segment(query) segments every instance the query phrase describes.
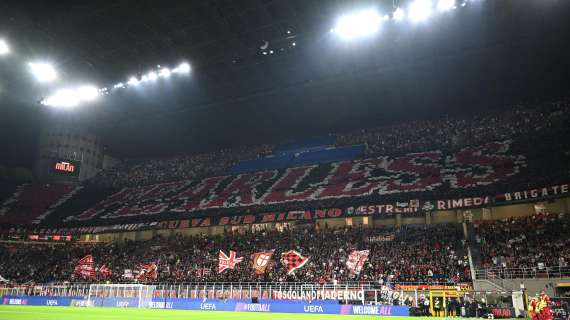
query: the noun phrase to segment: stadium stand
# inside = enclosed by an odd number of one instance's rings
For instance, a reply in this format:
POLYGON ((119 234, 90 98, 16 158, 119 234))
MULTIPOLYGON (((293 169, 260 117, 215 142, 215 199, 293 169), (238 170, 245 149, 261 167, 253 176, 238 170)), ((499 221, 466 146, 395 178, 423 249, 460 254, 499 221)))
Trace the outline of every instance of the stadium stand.
MULTIPOLYGON (((470 281, 470 272, 466 254, 467 245, 463 237, 460 225, 407 226, 400 228, 361 229, 357 228, 319 230, 308 227, 303 231, 295 230, 265 230, 254 233, 232 233, 221 236, 169 237, 157 237, 147 241, 126 241, 122 243, 50 245, 33 245, 5 244, 0 246, 0 273, 17 282, 39 282, 63 281, 73 278, 72 263, 60 263, 64 261, 75 261, 87 254, 92 254, 99 265, 105 264, 113 271, 113 281, 128 281, 133 279, 123 277, 125 270, 131 270, 146 263, 158 261, 159 281, 266 281, 276 282, 291 281, 338 282, 358 280, 383 283, 462 283, 470 281), (248 257, 259 251, 275 250, 274 258, 290 248, 295 248, 311 259, 303 271, 289 277, 275 260, 271 265, 274 269, 264 275, 258 276, 251 272, 247 261, 229 272, 220 274, 216 272, 218 250, 236 250, 239 256, 248 257), (371 250, 368 262, 358 277, 347 272, 344 266, 347 254, 352 250, 363 248, 371 250), (21 264, 32 268, 30 273, 20 273, 21 264)), ((528 276, 548 267, 567 267, 570 256, 568 235, 569 225, 568 215, 545 213, 522 218, 514 218, 497 221, 476 222, 474 226, 476 242, 469 244, 483 254, 481 268, 491 268, 499 276, 502 270, 527 268, 528 276), (528 243, 535 243, 543 249, 537 250, 528 243)))
MULTIPOLYGON (((338 207, 345 208, 379 202, 400 202, 412 199, 429 200, 491 195, 502 192, 532 188, 567 182, 570 166, 565 150, 570 149, 569 142, 559 137, 568 135, 569 100, 565 98, 555 102, 538 104, 531 107, 518 106, 496 114, 478 116, 471 120, 450 118, 428 122, 409 123, 310 140, 304 144, 292 144, 274 148, 268 144, 252 148, 243 147, 200 155, 141 161, 127 161, 100 174, 83 185, 81 190, 68 201, 71 205, 55 208, 42 222, 50 226, 81 225, 75 221, 89 221, 97 224, 134 222, 155 219, 158 214, 161 218, 174 219, 193 213, 244 213, 256 213, 338 207), (227 170, 243 173, 226 175, 227 170), (336 141, 337 148, 327 149, 336 141), (107 218, 93 221, 94 216, 107 218), (365 144, 366 150, 354 144, 365 144), (560 150, 560 154, 553 154, 553 150, 560 150), (285 196, 291 191, 296 196, 285 196), (307 151, 296 155, 301 150, 307 151)), ((16 224, 31 224, 35 218, 18 219, 16 224)))
POLYGON ((18 187, 14 194, 4 202, 0 208, 0 222, 7 224, 29 224, 33 222, 38 223, 42 220, 60 205, 71 197, 81 187, 76 187, 64 185, 57 185, 25 184, 18 187))
MULTIPOLYGON (((42 217, 40 227, 102 226, 117 222, 130 224, 195 217, 217 217, 224 214, 258 214, 336 208, 348 212, 373 203, 410 204, 414 198, 422 205, 431 205, 430 200, 491 195, 568 181, 568 141, 559 138, 568 134, 568 98, 560 102, 544 104, 532 109, 517 108, 499 114, 478 117, 472 122, 451 118, 433 122, 406 124, 335 136, 336 147, 332 148, 330 139, 285 147, 264 146, 169 159, 127 162, 101 174, 75 191, 66 186, 32 187, 45 196, 32 198, 27 187, 11 199, 9 214, 15 216, 21 199, 33 206, 14 220, 19 224, 29 224, 42 217), (272 159, 291 156, 283 168, 229 175, 223 175, 233 164, 255 162, 250 168, 259 168, 260 161, 272 159), (353 144, 365 144, 365 155, 358 156, 363 150, 353 144), (295 166, 295 158, 304 161, 302 166, 295 166), (559 155, 553 156, 552 150, 563 150, 559 155)), ((152 261, 160 261, 160 281, 260 281, 245 268, 246 262, 233 272, 197 277, 196 270, 213 267, 217 249, 231 249, 246 257, 258 250, 277 250, 276 254, 293 247, 312 258, 306 269, 292 278, 285 276, 277 264, 272 272, 264 275, 262 281, 352 281, 342 266, 349 250, 367 247, 371 249, 370 262, 357 279, 376 282, 433 282, 456 283, 470 280, 469 268, 465 260, 467 242, 472 245, 478 241, 465 241, 458 226, 440 226, 332 230, 267 230, 263 233, 229 234, 224 236, 158 237, 145 241, 89 245, 41 246, 13 247, 18 245, 4 245, 0 273, 17 281, 63 281, 72 275, 69 264, 58 266, 57 260, 74 261, 91 252, 97 261, 111 265, 115 280, 120 280, 125 269, 152 261), (15 264, 34 264, 36 260, 42 260, 31 275, 19 274, 15 264), (364 244, 364 240, 375 236, 390 240, 364 244)), ((505 225, 489 223, 489 230, 479 226, 473 230, 482 244, 473 251, 482 253, 475 261, 483 261, 480 267, 493 267, 508 260, 507 267, 521 266, 511 253, 490 251, 496 241, 508 240, 521 235, 497 235, 491 231, 505 225)), ((553 237, 552 242, 562 247, 568 243, 553 237)), ((559 258, 567 259, 566 252, 561 250, 559 258)), ((557 263, 551 259, 542 263, 549 265, 557 263)), ((534 222, 551 221, 540 218, 534 222)))
POLYGON ((331 135, 326 137, 317 137, 306 139, 302 142, 296 142, 286 143, 276 147, 273 151, 274 154, 299 153, 299 152, 314 151, 334 146, 336 142, 335 136, 331 135))
POLYGON ((510 218, 498 221, 486 221, 475 224, 476 240, 480 246, 483 259, 482 264, 484 268, 505 269, 516 269, 525 268, 539 271, 548 267, 567 267, 570 260, 570 214, 551 214, 545 213, 534 215, 530 217, 510 218))
POLYGON ((499 319, 570 320, 570 104, 568 46, 570 1, 506 1, 424 0, 367 1, 355 6, 343 1, 210 1, 168 3, 153 1, 73 1, 1 4, 0 58, 1 136, 0 177, 0 319, 259 319, 345 318, 351 316, 499 319))
MULTIPOLYGON (((552 102, 545 102, 529 105, 518 105, 496 113, 483 114, 468 118, 458 118, 448 117, 438 120, 405 123, 338 134, 334 135, 336 146, 353 146, 364 145, 366 157, 370 155, 395 156, 403 154, 439 150, 445 153, 455 152, 468 146, 483 145, 491 141, 520 140, 524 141, 531 137, 546 132, 559 130, 568 122, 570 111, 570 98, 565 97, 552 102)), ((332 142, 330 136, 322 139, 313 139, 304 144, 293 144, 275 149, 270 145, 243 147, 194 156, 184 156, 166 159, 128 162, 101 173, 92 182, 116 187, 143 185, 191 178, 219 175, 229 172, 233 173, 280 168, 285 168, 295 153, 326 149, 332 142), (231 168, 236 164, 240 166, 231 168)), ((321 160, 317 153, 315 163, 329 160, 335 161, 334 156, 329 159, 325 153, 321 160)), ((354 151, 351 156, 355 156, 359 153, 354 151)), ((339 157, 336 161, 347 159, 339 157)), ((300 160, 298 164, 307 162, 300 160)))
POLYGON ((95 177, 93 183, 108 187, 135 186, 197 177, 210 176, 222 174, 226 171, 228 167, 243 159, 255 158, 268 152, 272 147, 267 145, 260 146, 246 146, 229 149, 223 149, 215 152, 197 155, 182 156, 164 159, 134 160, 130 160, 108 170, 95 177))
MULTIPOLYGON (((212 237, 205 236, 185 237, 156 237, 150 241, 100 244, 92 245, 77 244, 59 245, 28 245, 8 244, 0 245, 0 274, 19 283, 31 281, 38 283, 57 281, 66 281, 73 278, 73 263, 88 254, 92 254, 99 267, 104 264, 112 270, 112 281, 133 281, 131 277, 124 278, 125 270, 133 270, 147 263, 156 262, 159 270, 157 281, 216 281, 259 281, 286 282, 290 281, 325 282, 356 280, 385 283, 437 283, 452 284, 470 281, 469 267, 465 257, 466 249, 462 241, 461 228, 457 225, 441 225, 437 226, 409 226, 401 229, 389 228, 370 230, 354 228, 317 230, 309 228, 303 230, 264 231, 241 234, 235 233, 212 237), (293 248, 310 258, 302 271, 288 276, 278 260, 279 254, 293 248), (359 276, 349 273, 345 266, 347 254, 353 249, 371 249, 370 259, 359 276), (268 272, 259 276, 251 271, 249 259, 252 253, 275 249, 274 258, 268 272), (234 269, 220 274, 216 271, 218 250, 228 251, 233 250, 247 259, 234 269), (29 272, 22 272, 21 265, 28 266, 29 272)), ((80 278, 76 281, 85 281, 80 278)))
POLYGON ((277 155, 271 155, 260 159, 240 161, 238 164, 229 169, 228 173, 233 174, 286 168, 290 167, 314 164, 353 160, 363 153, 364 149, 363 145, 358 146, 338 147, 329 147, 325 146, 315 147, 311 147, 307 149, 297 149, 293 152, 282 152, 277 155))

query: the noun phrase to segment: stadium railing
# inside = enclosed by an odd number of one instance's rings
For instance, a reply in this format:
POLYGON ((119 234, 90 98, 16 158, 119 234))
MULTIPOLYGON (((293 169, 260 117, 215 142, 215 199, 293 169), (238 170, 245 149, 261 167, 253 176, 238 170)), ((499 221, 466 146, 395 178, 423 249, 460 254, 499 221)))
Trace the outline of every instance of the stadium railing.
POLYGON ((534 279, 539 278, 543 279, 558 278, 570 278, 570 267, 553 266, 555 267, 548 267, 540 268, 536 267, 530 268, 489 268, 477 269, 475 272, 476 279, 479 280, 506 279, 534 279))
MULTIPOLYGON (((335 284, 331 283, 320 284, 316 283, 282 282, 271 283, 267 282, 223 282, 159 283, 148 282, 143 284, 154 286, 155 297, 161 298, 188 297, 194 293, 202 296, 219 295, 223 296, 228 295, 233 296, 239 292, 251 297, 253 293, 263 292, 271 296, 273 292, 302 291, 319 291, 323 290, 344 291, 356 290, 383 291, 389 290, 401 292, 408 291, 424 291, 431 287, 444 288, 456 288, 458 284, 442 283, 418 283, 406 282, 386 285, 375 282, 348 282, 335 284)), ((5 295, 18 296, 88 296, 89 288, 93 283, 53 283, 49 284, 20 285, 6 290, 5 295)))

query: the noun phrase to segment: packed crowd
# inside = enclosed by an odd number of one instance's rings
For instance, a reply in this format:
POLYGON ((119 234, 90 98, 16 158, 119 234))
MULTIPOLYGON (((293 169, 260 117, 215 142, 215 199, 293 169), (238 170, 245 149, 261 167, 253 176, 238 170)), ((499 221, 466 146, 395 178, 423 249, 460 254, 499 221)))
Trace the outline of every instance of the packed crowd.
POLYGON ((537 271, 543 270, 547 267, 567 267, 570 260, 570 214, 549 214, 545 213, 522 218, 512 218, 499 221, 483 222, 475 225, 476 235, 476 241, 480 243, 483 267, 490 268, 526 268, 537 271))
POLYGON ((121 163, 114 167, 102 172, 94 178, 92 182, 107 187, 116 187, 146 185, 154 183, 201 177, 221 175, 232 165, 243 159, 249 159, 261 156, 271 150, 271 146, 266 145, 251 147, 239 147, 231 149, 224 149, 214 152, 195 155, 181 156, 163 159, 153 159, 142 161, 138 161, 134 160, 121 163))
MULTIPOLYGON (((453 152, 465 146, 481 145, 490 141, 499 141, 513 139, 519 136, 532 135, 545 129, 552 128, 568 122, 570 111, 570 98, 565 98, 553 103, 545 103, 529 107, 520 105, 503 111, 483 114, 467 118, 458 118, 446 117, 440 120, 416 121, 339 134, 335 134, 338 146, 363 144, 367 145, 367 154, 398 155, 409 153, 438 150, 445 152, 453 152)), ((224 174, 233 165, 242 160, 253 159, 271 154, 273 149, 272 145, 262 145, 227 149, 210 153, 144 161, 127 161, 96 176, 92 181, 97 184, 116 187, 142 185, 198 177, 212 176, 224 174)))
POLYGON ((126 241, 121 243, 49 245, 0 245, 0 275, 16 283, 45 283, 55 281, 84 281, 73 274, 75 263, 85 255, 92 254, 98 267, 104 264, 112 271, 111 281, 126 281, 123 277, 125 269, 135 270, 144 264, 156 263, 158 267, 158 277, 156 281, 184 282, 199 281, 266 281, 277 282, 300 281, 327 283, 349 281, 365 281, 385 283, 407 282, 432 283, 456 283, 469 281, 470 275, 460 229, 455 225, 435 226, 410 226, 399 229, 316 229, 312 227, 303 229, 267 230, 262 232, 241 234, 234 233, 213 237, 200 236, 163 238, 159 237, 143 242, 126 241), (280 253, 294 249, 310 259, 305 265, 290 276, 279 261, 280 253), (348 254, 354 249, 371 251, 369 258, 358 276, 348 271, 346 261, 348 254), (265 274, 256 275, 251 268, 250 254, 266 250, 276 250, 265 274), (235 269, 217 273, 219 249, 226 253, 232 250, 245 259, 235 269))
POLYGON ((345 145, 366 144, 368 154, 399 154, 432 150, 453 151, 465 146, 478 145, 491 141, 499 141, 512 139, 518 136, 532 134, 555 125, 568 119, 570 108, 570 97, 556 102, 546 104, 531 108, 522 105, 518 105, 505 111, 483 114, 468 118, 455 118, 447 117, 443 119, 430 121, 417 121, 370 129, 364 129, 360 131, 337 135, 337 145, 345 145))

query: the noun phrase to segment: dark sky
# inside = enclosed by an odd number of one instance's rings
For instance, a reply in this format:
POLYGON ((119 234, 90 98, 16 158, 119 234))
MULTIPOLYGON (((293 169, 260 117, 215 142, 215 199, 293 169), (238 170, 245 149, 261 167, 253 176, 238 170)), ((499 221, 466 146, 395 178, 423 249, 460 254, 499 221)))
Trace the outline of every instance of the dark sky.
POLYGON ((31 166, 41 128, 47 123, 70 121, 83 125, 102 136, 111 154, 121 157, 150 157, 199 152, 236 144, 251 144, 292 139, 421 118, 439 117, 445 114, 464 114, 505 107, 513 103, 566 94, 570 80, 569 44, 570 34, 570 2, 561 0, 477 0, 450 13, 436 14, 426 23, 386 23, 378 34, 370 38, 351 42, 341 41, 328 31, 342 12, 374 5, 387 13, 393 1, 256 0, 240 1, 78 1, 2 1, 1 6, 0 36, 6 37, 13 46, 14 54, 0 59, 0 164, 12 166, 31 166), (126 80, 128 76, 146 71, 158 64, 173 66, 181 61, 189 61, 193 67, 191 75, 114 93, 95 103, 68 110, 54 110, 39 105, 37 101, 58 87, 88 81, 103 86, 126 80), (51 87, 37 85, 26 71, 26 62, 35 59, 50 59, 62 74, 62 80, 51 87), (258 46, 267 40, 276 54, 263 56, 258 46))

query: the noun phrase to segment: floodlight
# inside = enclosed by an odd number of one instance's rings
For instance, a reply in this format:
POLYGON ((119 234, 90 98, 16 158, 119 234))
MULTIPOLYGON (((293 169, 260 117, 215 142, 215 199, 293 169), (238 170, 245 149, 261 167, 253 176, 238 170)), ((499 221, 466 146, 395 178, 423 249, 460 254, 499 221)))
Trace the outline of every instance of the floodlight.
POLYGON ((113 86, 114 89, 124 88, 126 86, 121 82, 118 83, 113 86))
POLYGON ((398 8, 394 11, 393 15, 393 19, 397 21, 400 21, 404 19, 405 15, 404 9, 398 8))
POLYGON ((147 82, 149 79, 148 75, 143 75, 141 78, 140 82, 147 82))
POLYGON ((158 77, 157 73, 153 71, 151 72, 149 72, 147 76, 148 76, 148 79, 152 81, 156 81, 158 77))
MULTIPOLYGON (((99 90, 95 87, 90 85, 86 85, 78 88, 77 92, 80 100, 85 101, 92 101, 96 99, 99 95, 99 90)), ((107 90, 102 90, 105 91, 107 90)))
POLYGON ((191 69, 190 65, 187 63, 181 63, 178 67, 173 70, 173 72, 178 73, 189 73, 191 69))
POLYGON ((139 80, 135 77, 133 76, 131 77, 130 77, 127 83, 129 85, 134 85, 132 86, 139 84, 139 80))
POLYGON ((57 78, 57 74, 54 68, 54 67, 47 63, 30 63, 28 64, 30 68, 32 73, 39 82, 50 82, 56 79, 57 78))
POLYGON ((162 77, 166 78, 170 77, 171 73, 170 69, 167 68, 163 68, 159 70, 159 76, 162 77))
POLYGON ((73 107, 79 105, 80 99, 77 94, 74 90, 67 89, 63 89, 58 91, 53 95, 49 97, 42 102, 45 105, 57 107, 73 107))
POLYGON ((437 6, 438 11, 447 11, 455 8, 455 0, 439 0, 437 6))
POLYGON ((378 31, 382 19, 378 12, 374 10, 366 10, 347 15, 345 15, 338 19, 337 23, 334 29, 336 33, 340 35, 342 38, 349 39, 361 37, 373 34, 378 31))
POLYGON ((430 17, 432 9, 432 4, 431 0, 416 0, 411 3, 408 12, 408 16, 412 21, 416 22, 425 21, 430 17))
POLYGON ((4 39, 0 39, 0 55, 5 55, 10 53, 10 49, 7 43, 4 39))

